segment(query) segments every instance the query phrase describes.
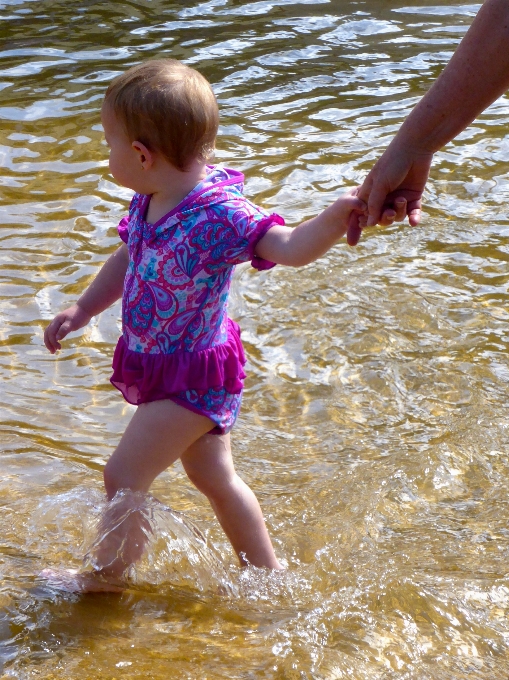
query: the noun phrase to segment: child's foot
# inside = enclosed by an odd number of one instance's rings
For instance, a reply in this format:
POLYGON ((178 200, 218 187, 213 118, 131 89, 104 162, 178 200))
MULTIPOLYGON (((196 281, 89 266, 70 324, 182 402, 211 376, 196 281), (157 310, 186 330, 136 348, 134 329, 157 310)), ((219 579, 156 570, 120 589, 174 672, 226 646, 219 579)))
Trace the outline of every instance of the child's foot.
POLYGON ((99 593, 103 592, 110 593, 122 593, 126 588, 119 583, 114 583, 104 579, 99 574, 92 572, 80 572, 74 569, 65 569, 59 570, 47 568, 40 572, 39 576, 47 580, 50 584, 59 589, 72 593, 99 593))

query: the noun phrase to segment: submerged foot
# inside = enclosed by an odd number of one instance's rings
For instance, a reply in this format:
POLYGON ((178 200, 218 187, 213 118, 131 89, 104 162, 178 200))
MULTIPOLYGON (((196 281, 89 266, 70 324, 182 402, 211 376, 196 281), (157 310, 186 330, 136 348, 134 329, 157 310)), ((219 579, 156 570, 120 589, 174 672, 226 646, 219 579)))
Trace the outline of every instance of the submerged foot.
POLYGON ((48 568, 40 572, 39 576, 45 579, 53 586, 61 590, 72 593, 122 593, 127 588, 119 582, 115 582, 109 581, 96 572, 80 572, 74 569, 60 569, 62 570, 48 568))

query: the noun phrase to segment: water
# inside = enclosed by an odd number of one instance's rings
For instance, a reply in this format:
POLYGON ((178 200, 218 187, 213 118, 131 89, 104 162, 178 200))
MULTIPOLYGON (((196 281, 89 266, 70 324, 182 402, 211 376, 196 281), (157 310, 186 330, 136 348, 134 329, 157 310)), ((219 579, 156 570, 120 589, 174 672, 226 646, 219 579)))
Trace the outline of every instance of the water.
POLYGON ((109 178, 98 113, 104 88, 113 76, 141 59, 169 54, 199 68, 212 82, 222 111, 217 160, 245 171, 248 196, 295 224, 328 205, 342 188, 359 182, 414 105, 443 67, 480 6, 434 0, 426 6, 417 2, 261 1, 57 3, 47 1, 5 0, 0 5, 1 300, 0 655, 5 679, 141 679, 408 680, 505 679, 509 673, 509 546, 507 384, 509 250, 508 99, 503 97, 435 158, 423 222, 419 229, 397 226, 367 233, 356 250, 341 243, 320 261, 298 271, 280 267, 260 275, 246 267, 238 271, 231 311, 243 328, 249 374, 242 413, 233 441, 237 468, 259 497, 279 557, 288 563, 288 574, 275 576, 252 568, 240 573, 231 550, 204 498, 188 483, 179 463, 157 480, 145 507, 154 539, 126 594, 84 597, 62 594, 37 577, 44 566, 77 566, 90 541, 103 502, 101 471, 133 412, 108 384, 110 360, 119 329, 119 307, 114 307, 69 341, 56 359, 42 345, 42 326, 80 293, 118 242, 115 227, 130 197, 109 178))
MULTIPOLYGON (((105 530, 100 521, 106 508, 116 517, 115 527, 128 524, 131 517, 140 523, 147 541, 145 553, 140 561, 126 570, 124 577, 130 588, 152 590, 187 588, 233 596, 239 592, 229 575, 222 560, 197 527, 182 514, 172 510, 149 495, 124 490, 118 493, 110 503, 106 503, 103 495, 84 488, 44 498, 33 515, 28 531, 28 544, 35 549, 39 546, 41 532, 51 537, 53 553, 51 562, 57 570, 72 567, 74 561, 77 569, 87 571, 99 568, 94 557, 94 548, 109 536, 111 529, 105 530)), ((123 543, 116 554, 122 558, 123 543)), ((53 587, 58 589, 60 585, 56 581, 53 587)))

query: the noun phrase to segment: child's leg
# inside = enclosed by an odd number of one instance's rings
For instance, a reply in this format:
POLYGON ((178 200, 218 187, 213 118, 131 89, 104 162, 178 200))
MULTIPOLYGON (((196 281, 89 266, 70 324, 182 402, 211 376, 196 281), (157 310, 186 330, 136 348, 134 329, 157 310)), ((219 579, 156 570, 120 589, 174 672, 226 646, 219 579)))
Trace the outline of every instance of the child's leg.
MULTIPOLYGON (((118 445, 105 467, 104 478, 107 497, 110 501, 120 489, 147 492, 155 478, 175 461, 198 439, 215 426, 209 419, 182 407, 169 400, 162 400, 139 405, 118 445)), ((90 551, 100 574, 108 579, 117 580, 131 564, 141 557, 147 540, 140 512, 129 507, 131 500, 127 497, 124 502, 118 503, 107 509, 102 519, 99 534, 100 538, 90 551)))
POLYGON ((235 472, 231 452, 229 435, 220 436, 206 434, 189 446, 181 458, 184 467, 190 479, 200 491, 207 496, 223 529, 228 537, 241 563, 247 563, 241 558, 244 553, 248 562, 258 567, 267 567, 273 569, 282 569, 275 555, 259 504, 253 492, 240 478, 235 472))

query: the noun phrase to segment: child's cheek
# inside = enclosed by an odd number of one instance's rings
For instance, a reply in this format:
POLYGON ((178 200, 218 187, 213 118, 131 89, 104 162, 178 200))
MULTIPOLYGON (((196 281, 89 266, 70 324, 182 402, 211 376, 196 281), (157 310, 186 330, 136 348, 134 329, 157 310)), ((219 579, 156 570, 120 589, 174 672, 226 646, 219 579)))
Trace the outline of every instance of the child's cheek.
POLYGON ((120 182, 120 177, 118 176, 122 174, 121 165, 118 160, 114 154, 110 154, 109 162, 109 166, 110 174, 116 179, 120 182))

